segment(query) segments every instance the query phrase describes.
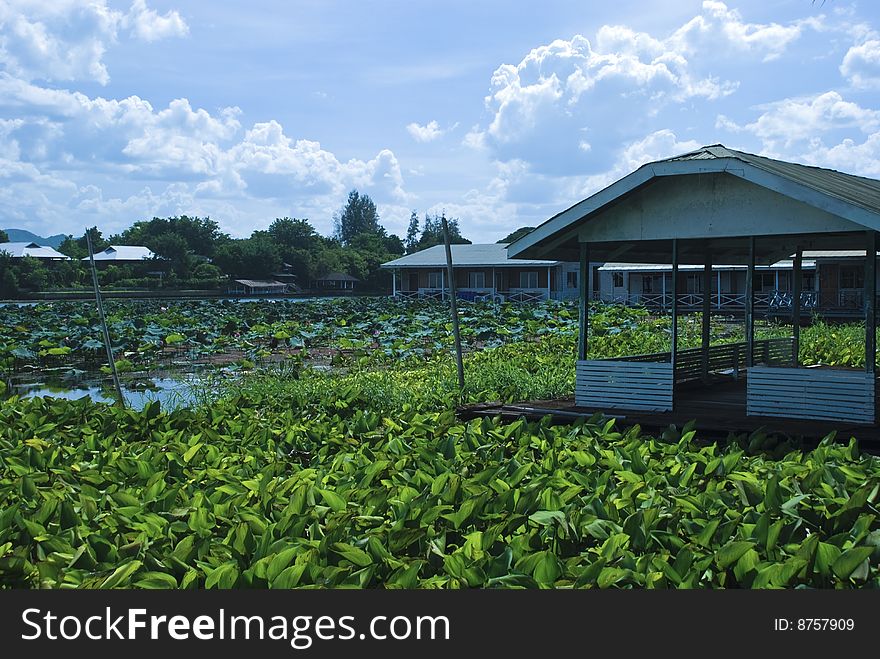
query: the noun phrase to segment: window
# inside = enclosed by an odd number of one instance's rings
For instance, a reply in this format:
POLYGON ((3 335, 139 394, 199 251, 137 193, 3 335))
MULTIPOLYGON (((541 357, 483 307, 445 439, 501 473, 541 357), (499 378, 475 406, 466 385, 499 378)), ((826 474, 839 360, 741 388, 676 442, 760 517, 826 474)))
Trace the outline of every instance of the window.
POLYGON ((578 279, 579 273, 576 271, 570 271, 566 273, 566 287, 569 289, 574 289, 578 288, 578 279))
POLYGON ((689 294, 702 293, 703 289, 703 272, 698 274, 689 274, 686 276, 687 292, 689 294))
POLYGON ((428 288, 437 289, 443 288, 443 279, 442 272, 428 272, 428 288))
POLYGON ((642 293, 660 293, 662 290, 662 275, 643 275, 642 280, 642 293))
POLYGON ((810 291, 815 290, 815 275, 814 271, 809 273, 803 273, 802 278, 802 291, 810 291))
POLYGON ((535 271, 529 271, 525 272, 520 272, 520 288, 538 288, 538 273, 535 271))
POLYGON ((612 272, 612 286, 615 288, 620 288, 624 287, 624 276, 622 272, 612 272))
POLYGON ((840 268, 840 289, 858 289, 864 287, 864 270, 862 266, 842 265, 840 268))
POLYGON ((756 272, 754 276, 754 282, 753 287, 755 292, 764 292, 776 290, 776 274, 773 272, 756 272))
POLYGON ((469 288, 485 288, 485 273, 481 271, 476 272, 468 272, 468 284, 469 288))

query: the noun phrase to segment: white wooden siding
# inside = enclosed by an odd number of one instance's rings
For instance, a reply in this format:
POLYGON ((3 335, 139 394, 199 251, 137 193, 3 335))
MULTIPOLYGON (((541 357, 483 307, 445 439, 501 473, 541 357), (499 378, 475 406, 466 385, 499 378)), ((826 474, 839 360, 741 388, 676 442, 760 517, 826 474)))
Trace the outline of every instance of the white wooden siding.
POLYGON ((617 409, 659 411, 667 411, 672 409, 673 397, 673 372, 671 363, 613 361, 609 360, 587 360, 577 362, 576 371, 576 389, 575 396, 577 405, 597 409, 617 409))
POLYGON ((875 376, 864 372, 818 368, 780 368, 757 366, 747 370, 747 414, 751 416, 763 416, 829 420, 871 424, 875 421, 875 376))

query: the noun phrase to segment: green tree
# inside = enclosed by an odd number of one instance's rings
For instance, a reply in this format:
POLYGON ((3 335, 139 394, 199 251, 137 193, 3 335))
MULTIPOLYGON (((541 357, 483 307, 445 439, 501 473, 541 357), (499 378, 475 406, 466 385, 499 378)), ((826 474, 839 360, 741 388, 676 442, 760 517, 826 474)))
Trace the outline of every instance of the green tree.
POLYGON ((4 251, 0 251, 0 299, 8 299, 18 297, 19 291, 18 279, 15 270, 15 263, 16 259, 10 254, 4 251))
POLYGON ((266 278, 277 272, 281 265, 281 259, 277 247, 271 239, 265 236, 258 235, 247 239, 231 240, 227 241, 217 247, 213 261, 224 273, 234 277, 258 278, 266 278))
POLYGON ((218 223, 208 217, 203 218, 195 216, 182 215, 168 218, 155 217, 148 221, 139 221, 110 240, 115 244, 146 246, 156 253, 168 257, 166 254, 161 254, 162 238, 169 235, 178 236, 184 243, 188 252, 208 258, 212 257, 217 246, 229 238, 228 234, 221 232, 218 223))
POLYGON ((14 267, 19 289, 23 292, 33 292, 45 289, 48 283, 49 279, 48 271, 44 265, 39 259, 29 256, 16 259, 14 267))
MULTIPOLYGON (((82 236, 75 238, 70 234, 60 245, 58 251, 74 259, 81 259, 88 256, 88 246, 85 231, 82 236)), ((91 239, 94 253, 102 251, 110 245, 109 241, 103 237, 102 232, 96 227, 92 227, 87 230, 88 234, 91 239)))
POLYGON ((410 254, 417 250, 419 241, 419 219, 415 210, 413 210, 410 218, 404 243, 406 254, 410 254))
POLYGON ((375 204, 367 194, 362 195, 356 190, 352 190, 349 194, 345 206, 338 212, 334 218, 335 231, 334 236, 341 244, 347 246, 355 236, 362 234, 373 234, 384 236, 386 231, 379 223, 379 216, 375 204))
POLYGON ((7 242, 9 242, 9 238, 7 233, 4 230, 0 229, 0 243, 7 242))
POLYGON ((187 278, 197 263, 188 246, 187 240, 178 234, 169 232, 158 235, 150 239, 148 247, 160 258, 164 260, 166 267, 172 271, 179 278, 187 278))
POLYGON ((286 218, 276 218, 266 231, 280 248, 289 250, 298 249, 309 249, 317 247, 322 238, 307 219, 286 218))
POLYGON ((508 244, 513 242, 533 231, 535 227, 527 227, 522 227, 512 232, 503 238, 497 241, 498 244, 508 244))
MULTIPOLYGON (((432 215, 426 213, 423 227, 416 251, 420 251, 436 245, 444 244, 444 239, 442 221, 442 216, 432 215)), ((450 237, 450 244, 471 244, 471 241, 463 237, 460 231, 459 222, 457 218, 449 218, 447 221, 450 237)))

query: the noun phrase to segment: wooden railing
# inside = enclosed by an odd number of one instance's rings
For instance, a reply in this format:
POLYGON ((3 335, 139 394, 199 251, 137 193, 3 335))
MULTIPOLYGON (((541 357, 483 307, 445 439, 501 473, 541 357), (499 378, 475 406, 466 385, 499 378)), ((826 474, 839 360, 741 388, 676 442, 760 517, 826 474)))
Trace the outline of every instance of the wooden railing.
MULTIPOLYGON (((746 368, 746 357, 747 343, 734 343, 713 345, 708 348, 708 374, 727 374, 737 378, 746 368)), ((793 349, 794 343, 792 338, 755 340, 753 347, 753 363, 771 366, 787 366, 793 364, 793 349)), ((703 375, 704 363, 702 347, 678 350, 675 372, 675 383, 701 379, 703 375)), ((668 362, 672 359, 670 351, 614 358, 608 361, 647 362, 668 362)))

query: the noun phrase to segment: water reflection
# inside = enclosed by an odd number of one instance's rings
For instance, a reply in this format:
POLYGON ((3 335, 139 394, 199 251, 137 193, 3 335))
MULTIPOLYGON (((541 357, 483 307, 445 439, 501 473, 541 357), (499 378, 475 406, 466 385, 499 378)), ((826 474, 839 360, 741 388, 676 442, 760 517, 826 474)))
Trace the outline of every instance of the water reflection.
MULTIPOLYGON (((133 409, 141 409, 150 402, 159 401, 163 409, 167 410, 189 406, 197 402, 196 390, 197 380, 191 377, 143 377, 141 378, 123 380, 121 389, 127 406, 133 409)), ((90 397, 93 401, 111 403, 115 402, 115 394, 112 382, 109 378, 83 377, 71 377, 46 380, 14 381, 10 383, 11 393, 27 398, 32 397, 52 397, 73 400, 90 397)))

